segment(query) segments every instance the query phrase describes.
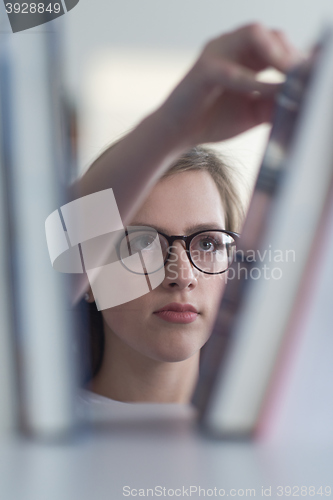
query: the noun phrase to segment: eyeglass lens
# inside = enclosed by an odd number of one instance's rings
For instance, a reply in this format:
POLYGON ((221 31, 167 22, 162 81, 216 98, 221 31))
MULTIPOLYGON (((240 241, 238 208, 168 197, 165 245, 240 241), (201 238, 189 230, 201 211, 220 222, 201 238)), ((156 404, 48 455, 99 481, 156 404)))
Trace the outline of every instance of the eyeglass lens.
POLYGON ((132 272, 138 274, 143 274, 143 268, 145 273, 154 273, 163 267, 165 259, 162 250, 159 235, 153 228, 145 227, 139 226, 141 227, 127 227, 127 233, 120 243, 119 252, 119 257, 127 269, 132 272))
MULTIPOLYGON (((152 228, 140 226, 128 228, 127 234, 122 240, 120 246, 120 257, 125 266, 132 272, 142 274, 142 259, 147 272, 152 273, 158 271, 163 266, 166 259, 169 258, 169 262, 176 262, 179 257, 175 246, 169 247, 169 243, 165 237, 152 228), (136 259, 131 259, 128 257, 138 254, 136 259)), ((195 236, 191 241, 189 249, 191 261, 200 270, 206 273, 216 274, 225 271, 231 265, 236 247, 234 238, 228 234, 218 231, 204 231, 195 236)))
POLYGON ((196 235, 192 240, 190 246, 190 254, 192 261, 197 268, 206 273, 220 273, 228 269, 233 259, 233 251, 235 247, 235 241, 231 236, 225 233, 216 231, 207 231, 196 235))

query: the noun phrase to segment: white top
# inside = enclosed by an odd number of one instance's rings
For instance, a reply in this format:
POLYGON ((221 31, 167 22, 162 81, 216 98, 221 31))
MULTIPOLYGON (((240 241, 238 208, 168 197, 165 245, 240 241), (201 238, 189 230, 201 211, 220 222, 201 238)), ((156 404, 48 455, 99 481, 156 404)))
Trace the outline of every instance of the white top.
POLYGON ((116 401, 84 389, 80 389, 78 396, 78 409, 80 417, 95 424, 100 424, 115 422, 115 421, 128 422, 135 420, 136 423, 142 421, 152 420, 156 421, 165 420, 189 421, 194 422, 196 418, 196 409, 190 405, 171 403, 129 403, 116 401))

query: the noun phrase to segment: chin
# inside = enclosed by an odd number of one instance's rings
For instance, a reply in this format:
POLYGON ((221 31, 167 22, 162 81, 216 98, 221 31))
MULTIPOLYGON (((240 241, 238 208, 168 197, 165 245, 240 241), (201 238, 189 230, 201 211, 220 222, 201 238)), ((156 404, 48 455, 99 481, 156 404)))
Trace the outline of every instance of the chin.
POLYGON ((169 328, 165 331, 159 332, 158 336, 154 335, 149 337, 149 341, 145 342, 146 349, 146 355, 157 361, 174 363, 181 362, 193 357, 198 353, 207 341, 210 335, 209 331, 201 326, 200 328, 188 328, 189 325, 184 325, 178 326, 173 325, 173 328, 169 328))
POLYGON ((166 363, 176 363, 184 361, 188 359, 189 359, 197 353, 185 354, 177 353, 171 354, 173 353, 166 353, 160 355, 155 358, 158 361, 166 363))
POLYGON ((171 346, 159 346, 154 349, 149 353, 149 357, 157 361, 162 362, 175 363, 184 361, 196 355, 200 351, 202 344, 196 346, 192 343, 190 344, 185 342, 182 346, 178 341, 177 345, 171 346))

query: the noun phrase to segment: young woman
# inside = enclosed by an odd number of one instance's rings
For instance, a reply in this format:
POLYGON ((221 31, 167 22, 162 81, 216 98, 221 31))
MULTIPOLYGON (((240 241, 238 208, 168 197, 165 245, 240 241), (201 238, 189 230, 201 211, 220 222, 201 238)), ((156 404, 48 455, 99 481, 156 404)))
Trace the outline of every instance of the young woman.
POLYGON ((199 353, 209 336, 225 281, 225 272, 231 262, 236 237, 230 231, 238 228, 241 217, 241 204, 238 198, 229 169, 214 152, 202 147, 197 147, 182 155, 154 187, 129 225, 136 228, 130 235, 132 245, 147 252, 151 256, 154 251, 152 232, 143 230, 147 227, 158 232, 165 263, 165 277, 162 283, 149 293, 129 302, 98 312, 90 289, 89 295, 91 323, 91 341, 94 352, 93 369, 94 377, 89 386, 93 391, 121 401, 185 402, 189 399, 198 374, 199 353), (174 236, 186 236, 188 239, 175 239, 174 236))
MULTIPOLYGON (((299 57, 280 32, 254 24, 219 37, 207 44, 197 62, 161 107, 149 116, 121 141, 102 155, 76 185, 73 197, 77 198, 109 188, 113 190, 124 225, 152 227, 158 232, 165 262, 165 278, 157 288, 137 299, 99 312, 99 335, 103 337, 104 347, 97 360, 96 373, 88 386, 91 391, 111 399, 128 402, 189 402, 198 374, 200 350, 208 339, 225 282, 223 278, 229 263, 228 257, 210 270, 202 265, 194 253, 207 254, 215 260, 218 250, 226 243, 232 248, 236 237, 229 232, 239 229, 240 205, 227 168, 214 154, 203 148, 194 148, 197 144, 224 140, 270 119, 278 85, 257 81, 257 73, 270 65, 283 72, 297 62, 299 57)), ((90 290, 86 298, 92 305, 95 300, 90 290)), ((82 285, 79 293, 87 292, 82 285)))

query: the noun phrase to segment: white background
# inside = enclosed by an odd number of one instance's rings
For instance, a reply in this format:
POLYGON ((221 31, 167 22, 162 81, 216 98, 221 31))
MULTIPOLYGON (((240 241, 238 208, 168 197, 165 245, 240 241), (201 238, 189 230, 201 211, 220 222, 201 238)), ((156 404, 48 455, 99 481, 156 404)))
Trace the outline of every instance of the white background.
MULTIPOLYGON (((65 87, 72 103, 78 111, 79 125, 79 171, 82 172, 103 149, 131 128, 150 111, 157 107, 168 94, 195 59, 204 43, 211 38, 246 23, 259 21, 270 27, 284 30, 291 41, 301 50, 307 51, 326 23, 333 19, 333 0, 204 0, 120 0, 80 0, 79 4, 69 13, 48 25, 46 29, 59 28, 63 46, 65 87)), ((269 126, 262 126, 257 129, 219 146, 228 159, 240 172, 245 200, 254 181, 269 131, 269 126)), ((9 24, 0 4, 0 29, 9 31, 9 24)))

